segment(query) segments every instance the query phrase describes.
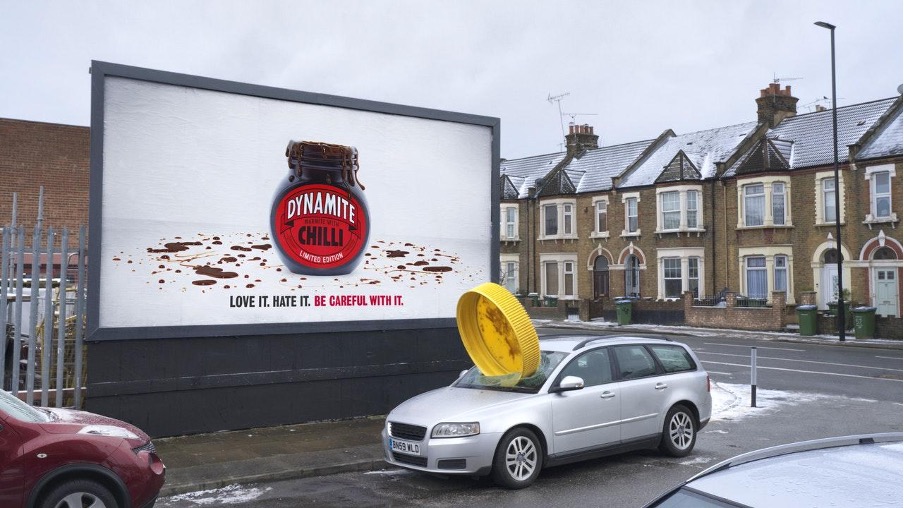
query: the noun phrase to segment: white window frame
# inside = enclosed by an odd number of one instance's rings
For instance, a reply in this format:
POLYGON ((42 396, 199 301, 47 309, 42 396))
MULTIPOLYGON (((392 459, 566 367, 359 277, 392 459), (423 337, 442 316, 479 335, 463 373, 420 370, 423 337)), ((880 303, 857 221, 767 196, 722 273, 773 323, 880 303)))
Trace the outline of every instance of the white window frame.
POLYGON ((519 241, 519 209, 518 205, 505 204, 501 205, 500 216, 501 214, 500 227, 500 239, 503 241, 519 241), (512 220, 510 220, 509 214, 513 215, 512 220))
MULTIPOLYGON (((898 221, 897 213, 893 211, 893 207, 894 201, 892 197, 894 186, 893 180, 896 176, 895 164, 887 164, 883 165, 868 167, 864 173, 864 178, 869 181, 870 195, 870 209, 864 220, 864 224, 894 222, 898 221), (877 176, 884 173, 888 173, 889 187, 889 192, 887 195, 889 202, 889 216, 879 216, 877 213, 877 198, 879 195, 876 190, 877 176)), ((882 197, 887 196, 884 193, 882 197)))
POLYGON ((553 199, 551 200, 545 200, 540 202, 540 240, 555 239, 577 239, 576 226, 576 199, 553 199), (547 234, 546 228, 547 222, 547 207, 555 206, 556 212, 556 220, 557 230, 555 234, 547 234))
POLYGON ((621 200, 623 204, 624 212, 624 229, 621 234, 622 237, 635 237, 641 235, 641 230, 639 222, 639 214, 640 216, 639 206, 641 201, 639 192, 634 192, 630 193, 626 193, 621 196, 621 200), (637 223, 636 231, 630 231, 630 221, 632 216, 629 215, 629 202, 634 201, 636 215, 634 217, 637 223))
POLYGON ((521 290, 520 283, 520 275, 519 271, 520 265, 520 256, 517 254, 500 254, 500 284, 508 289, 514 294, 521 290), (511 270, 513 267, 513 274, 511 270))
POLYGON ((676 186, 656 188, 657 202, 657 224, 656 233, 687 232, 701 232, 705 230, 702 223, 702 186, 696 185, 692 186, 676 186), (678 212, 678 227, 666 229, 665 224, 665 212, 664 201, 665 195, 678 192, 678 210, 669 210, 668 214, 678 212), (696 220, 694 224, 689 224, 690 210, 695 212, 696 220), (693 209, 690 205, 689 198, 693 199, 693 209))
POLYGON ((756 257, 764 257, 766 261, 766 281, 767 285, 766 298, 771 304, 772 294, 775 290, 775 257, 781 257, 785 258, 786 286, 786 303, 795 304, 794 294, 793 249, 791 245, 775 245, 777 246, 747 247, 738 249, 738 263, 739 285, 741 294, 749 296, 749 290, 747 286, 746 262, 747 258, 756 257))
POLYGON ((554 254, 540 254, 541 278, 541 296, 554 296, 564 300, 578 300, 577 253, 556 253, 554 254), (547 288, 547 264, 554 264, 557 276, 557 288, 547 288), (566 279, 570 279, 570 287, 566 288, 566 279))
POLYGON ((705 294, 705 260, 703 247, 690 247, 688 248, 665 248, 657 249, 657 266, 658 292, 657 299, 664 300, 673 300, 680 299, 685 292, 689 291, 690 286, 689 282, 690 278, 689 259, 696 259, 697 267, 697 275, 695 279, 698 285, 698 297, 705 294), (665 289, 665 259, 676 259, 680 259, 681 290, 679 297, 667 297, 665 289))
POLYGON ((764 177, 741 179, 737 182, 738 203, 737 224, 738 229, 787 228, 793 227, 791 211, 789 206, 791 189, 791 176, 769 176, 764 177), (764 194, 762 224, 756 225, 748 225, 746 218, 747 211, 746 188, 753 185, 762 185, 764 194), (781 198, 783 205, 783 220, 779 221, 774 217, 776 200, 775 195, 775 183, 783 183, 783 192, 781 198))
MULTIPOLYGON (((824 192, 822 182, 827 179, 831 179, 834 183, 834 171, 826 171, 822 172, 818 172, 814 175, 815 209, 816 218, 815 222, 816 226, 829 225, 835 226, 836 221, 827 221, 825 217, 825 205, 826 207, 824 192)), ((845 224, 845 194, 844 173, 839 171, 839 177, 838 188, 834 191, 839 192, 840 210, 836 210, 836 214, 842 225, 845 224)), ((833 199, 833 207, 834 205, 834 197, 833 199)))
POLYGON ((593 213, 593 230, 590 236, 592 238, 609 238, 608 221, 608 208, 609 210, 608 201, 609 203, 608 197, 596 197, 592 199, 593 213), (601 229, 599 223, 601 205, 605 212, 606 219, 605 229, 601 229))

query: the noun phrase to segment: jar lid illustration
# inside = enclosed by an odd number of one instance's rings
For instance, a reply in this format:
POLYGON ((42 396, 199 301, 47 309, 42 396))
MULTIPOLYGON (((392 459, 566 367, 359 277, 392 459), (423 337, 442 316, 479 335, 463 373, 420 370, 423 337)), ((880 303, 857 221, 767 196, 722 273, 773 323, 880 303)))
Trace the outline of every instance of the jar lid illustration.
POLYGON ((533 375, 538 367, 540 358, 539 339, 526 311, 519 301, 506 288, 491 282, 480 285, 464 293, 459 299, 457 307, 457 323, 463 344, 472 360, 484 376, 505 376, 515 374, 525 377, 533 375))

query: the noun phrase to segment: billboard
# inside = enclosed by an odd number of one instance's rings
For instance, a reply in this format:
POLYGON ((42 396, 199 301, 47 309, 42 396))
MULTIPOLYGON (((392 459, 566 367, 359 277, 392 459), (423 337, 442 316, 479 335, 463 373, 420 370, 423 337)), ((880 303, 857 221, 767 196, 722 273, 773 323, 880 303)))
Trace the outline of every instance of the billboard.
POLYGON ((453 326, 457 298, 471 287, 498 277, 498 201, 499 119, 252 85, 93 61, 92 70, 89 332, 90 340, 392 329, 453 326))

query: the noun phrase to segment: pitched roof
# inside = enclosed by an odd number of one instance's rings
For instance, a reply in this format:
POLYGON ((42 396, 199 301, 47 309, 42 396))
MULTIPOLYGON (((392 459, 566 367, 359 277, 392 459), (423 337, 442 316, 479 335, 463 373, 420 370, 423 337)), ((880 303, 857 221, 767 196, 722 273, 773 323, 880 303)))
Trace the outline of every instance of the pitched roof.
POLYGON ((569 162, 565 170, 572 175, 582 175, 576 189, 578 193, 593 192, 612 189, 612 178, 618 175, 628 168, 655 140, 644 140, 635 142, 589 150, 579 158, 576 157, 569 162))
POLYGON ((902 139, 904 139, 904 134, 902 134, 902 109, 899 101, 898 107, 892 113, 883 125, 881 125, 870 139, 864 143, 863 147, 856 156, 856 160, 860 161, 898 155, 899 157, 904 151, 902 148, 902 139))
POLYGON ((518 189, 518 199, 528 198, 528 187, 536 187, 536 180, 543 178, 559 164, 566 157, 566 152, 555 153, 528 157, 519 159, 506 160, 502 160, 500 166, 500 174, 507 176, 513 186, 518 189))
MULTIPOLYGON (((794 142, 794 146, 791 152, 790 164, 792 169, 796 169, 834 164, 832 149, 833 131, 832 110, 804 114, 788 118, 767 133, 768 138, 794 142)), ((897 97, 837 108, 838 138, 838 162, 847 162, 849 156, 847 146, 858 142, 889 110, 898 101, 897 97)))
POLYGON ((646 157, 627 171, 618 187, 621 188, 653 185, 681 151, 685 154, 683 160, 692 164, 698 173, 701 180, 716 177, 716 164, 726 162, 756 130, 758 122, 749 122, 741 124, 723 127, 669 137, 646 157))

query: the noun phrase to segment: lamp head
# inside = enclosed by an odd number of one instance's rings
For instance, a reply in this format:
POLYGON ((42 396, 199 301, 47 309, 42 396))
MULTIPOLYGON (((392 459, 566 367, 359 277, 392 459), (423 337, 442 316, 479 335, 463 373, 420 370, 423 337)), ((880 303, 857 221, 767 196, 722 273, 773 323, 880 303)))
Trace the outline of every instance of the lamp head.
POLYGON ((820 21, 818 21, 814 23, 816 25, 830 30, 834 30, 836 28, 835 25, 820 21))

